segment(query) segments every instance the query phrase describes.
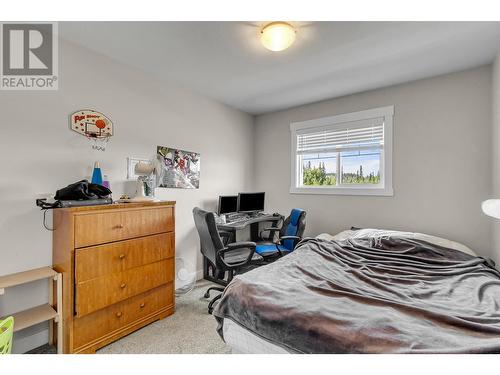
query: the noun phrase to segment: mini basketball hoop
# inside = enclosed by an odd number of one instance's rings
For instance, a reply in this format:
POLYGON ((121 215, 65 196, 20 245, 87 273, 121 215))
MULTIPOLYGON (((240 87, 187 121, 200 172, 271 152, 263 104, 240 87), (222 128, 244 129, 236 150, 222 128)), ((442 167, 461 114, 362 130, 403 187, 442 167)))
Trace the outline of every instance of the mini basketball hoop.
POLYGON ((106 151, 106 146, 113 134, 113 123, 108 117, 101 113, 93 110, 80 110, 72 114, 70 118, 70 126, 73 131, 85 136, 88 140, 92 142, 92 149, 102 151, 106 151))
POLYGON ((92 134, 86 134, 87 139, 92 142, 92 149, 100 151, 106 151, 106 146, 110 139, 111 135, 101 136, 99 137, 92 134))

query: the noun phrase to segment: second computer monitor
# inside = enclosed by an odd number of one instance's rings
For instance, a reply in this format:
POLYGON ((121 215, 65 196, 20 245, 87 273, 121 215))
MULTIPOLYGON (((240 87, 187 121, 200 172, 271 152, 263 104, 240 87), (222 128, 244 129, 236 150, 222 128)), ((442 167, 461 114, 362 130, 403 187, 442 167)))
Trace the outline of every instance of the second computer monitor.
POLYGON ((238 196, 234 195, 236 196, 219 196, 218 213, 219 215, 224 214, 237 212, 237 207, 238 196))
POLYGON ((264 192, 259 192, 255 193, 238 193, 238 212, 251 212, 262 211, 264 210, 265 194, 264 192))

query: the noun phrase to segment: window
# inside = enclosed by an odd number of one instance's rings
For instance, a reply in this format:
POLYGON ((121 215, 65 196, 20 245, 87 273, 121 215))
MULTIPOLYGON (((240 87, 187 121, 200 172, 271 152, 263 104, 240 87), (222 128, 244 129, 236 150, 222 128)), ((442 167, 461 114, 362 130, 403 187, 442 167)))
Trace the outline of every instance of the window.
POLYGON ((295 122, 290 125, 292 136, 292 170, 291 193, 305 193, 357 195, 379 195, 392 196, 392 129, 394 108, 390 106, 301 122, 295 122))

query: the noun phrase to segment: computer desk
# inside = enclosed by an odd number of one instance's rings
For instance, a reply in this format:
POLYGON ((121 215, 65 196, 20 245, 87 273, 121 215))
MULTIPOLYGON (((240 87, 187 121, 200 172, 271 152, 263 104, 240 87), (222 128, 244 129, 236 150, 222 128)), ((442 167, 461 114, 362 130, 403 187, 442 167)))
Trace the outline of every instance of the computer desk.
MULTIPOLYGON (((263 222, 270 222, 272 227, 276 227, 283 218, 282 215, 276 213, 274 214, 268 214, 260 216, 250 217, 250 218, 227 223, 217 224, 217 230, 231 233, 229 242, 234 242, 236 237, 236 232, 244 229, 250 226, 250 241, 260 241, 259 234, 259 224, 263 222)), ((210 274, 210 265, 204 256, 203 259, 203 269, 204 279, 226 286, 228 284, 223 280, 217 279, 210 274)))
POLYGON ((272 222, 272 226, 275 227, 282 218, 282 215, 274 213, 276 214, 269 214, 258 216, 250 217, 247 219, 240 220, 232 222, 220 224, 216 224, 219 231, 231 232, 235 232, 239 230, 242 230, 249 226, 251 230, 251 241, 258 240, 259 235, 258 230, 258 224, 262 222, 272 222))

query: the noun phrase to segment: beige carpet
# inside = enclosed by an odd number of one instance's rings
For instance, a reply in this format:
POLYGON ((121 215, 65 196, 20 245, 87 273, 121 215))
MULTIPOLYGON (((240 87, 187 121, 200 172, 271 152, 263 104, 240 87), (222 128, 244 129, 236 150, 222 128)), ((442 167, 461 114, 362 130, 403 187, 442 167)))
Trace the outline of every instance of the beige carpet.
MULTIPOLYGON (((216 331, 217 324, 213 316, 208 314, 207 309, 209 300, 202 297, 208 287, 215 284, 205 281, 199 281, 193 291, 176 299, 176 310, 174 314, 160 321, 155 322, 105 347, 99 350, 99 354, 144 354, 150 353, 163 354, 199 354, 230 353, 230 349, 219 336, 216 331)), ((215 296, 219 292, 212 291, 211 297, 215 296)))

